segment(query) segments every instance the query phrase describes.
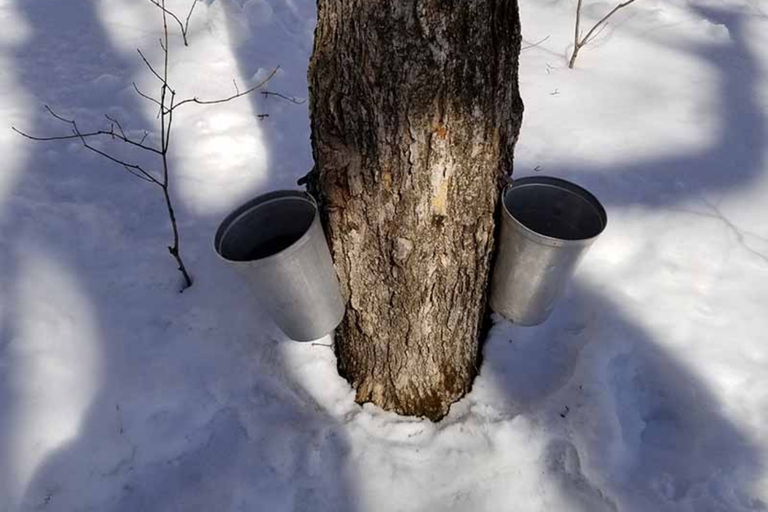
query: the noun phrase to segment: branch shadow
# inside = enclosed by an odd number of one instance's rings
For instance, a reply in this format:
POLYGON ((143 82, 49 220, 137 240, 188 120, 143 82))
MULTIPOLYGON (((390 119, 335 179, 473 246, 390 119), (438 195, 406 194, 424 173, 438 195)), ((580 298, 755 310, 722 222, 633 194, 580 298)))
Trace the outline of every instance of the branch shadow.
MULTIPOLYGON (((14 193, 14 201, 3 211, 4 241, 0 248, 5 264, 0 283, 0 302, 14 303, 19 271, 27 255, 16 241, 27 237, 41 244, 46 258, 69 263, 64 269, 78 283, 93 312, 100 352, 92 397, 82 415, 76 436, 41 457, 31 477, 21 482, 7 456, 0 474, 0 502, 5 510, 329 510, 350 512, 356 509, 356 498, 346 466, 349 443, 339 423, 294 381, 281 347, 289 341, 264 317, 232 270, 214 263, 209 231, 216 221, 177 201, 177 214, 185 225, 188 255, 211 269, 212 275, 198 275, 194 287, 181 295, 176 292, 178 279, 165 249, 171 228, 146 221, 166 218, 161 197, 126 173, 87 154, 77 145, 34 147, 14 193), (231 297, 221 294, 221 286, 230 287, 231 297)), ((111 41, 94 1, 74 0, 61 7, 56 0, 15 0, 15 7, 31 28, 34 37, 15 54, 20 82, 38 102, 70 106, 72 115, 85 125, 102 121, 92 111, 110 113, 130 127, 154 126, 129 86, 142 64, 122 55, 111 41)), ((0 426, 0 455, 9 452, 14 438, 24 433, 12 431, 20 397, 4 367, 0 377, 0 406, 5 411, 0 426)), ((13 363, 7 348, 18 343, 18 318, 4 312, 0 343, 0 357, 13 363)), ((40 112, 25 130, 35 133, 58 129, 40 112)))
POLYGON ((270 168, 273 187, 295 189, 297 179, 306 174, 314 166, 310 146, 305 142, 310 140, 310 129, 308 91, 306 72, 313 45, 316 8, 314 0, 294 0, 286 1, 264 0, 226 0, 220 2, 225 14, 232 44, 241 76, 256 77, 264 75, 266 70, 279 66, 278 74, 267 84, 266 89, 298 100, 302 104, 294 104, 278 97, 255 94, 249 97, 254 111, 270 116, 262 120, 266 142, 270 150, 270 168))

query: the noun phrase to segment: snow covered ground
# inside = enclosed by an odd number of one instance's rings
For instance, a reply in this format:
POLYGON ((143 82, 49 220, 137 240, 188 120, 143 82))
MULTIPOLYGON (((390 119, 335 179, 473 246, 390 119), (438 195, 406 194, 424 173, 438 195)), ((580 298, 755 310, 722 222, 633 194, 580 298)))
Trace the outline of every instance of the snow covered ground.
MULTIPOLYGON (((768 2, 764 0, 642 0, 618 13, 596 41, 582 51, 575 70, 566 69, 575 0, 520 0, 526 45, 547 40, 522 52, 520 77, 527 112, 517 150, 517 176, 540 173, 572 179, 592 190, 606 205, 610 225, 585 260, 550 321, 537 328, 521 328, 499 320, 493 328, 474 390, 439 425, 354 404, 351 387, 337 375, 332 351, 324 345, 292 343, 267 319, 238 275, 215 257, 210 243, 217 224, 232 206, 261 191, 289 187, 311 167, 307 107, 257 95, 224 105, 192 107, 178 116, 171 164, 184 253, 196 281, 192 289, 178 295, 179 277, 165 248, 171 237, 158 191, 70 142, 33 144, 9 130, 12 125, 38 135, 62 132, 41 107, 46 104, 86 126, 102 127, 107 112, 133 131, 154 125, 155 109, 133 93, 132 81, 148 91, 154 82, 134 50, 141 47, 153 62, 160 57, 158 10, 140 0, 0 0, 0 266, 0 510, 72 511, 763 511, 768 510, 768 99, 768 2)), ((313 0, 205 0, 192 17, 189 48, 172 46, 172 81, 182 96, 219 97, 252 83, 280 64, 269 89, 304 99, 315 12, 313 0)), ((593 23, 615 4, 609 1, 585 0, 584 24, 593 23)), ((169 6, 184 12, 189 0, 169 0, 169 6)))

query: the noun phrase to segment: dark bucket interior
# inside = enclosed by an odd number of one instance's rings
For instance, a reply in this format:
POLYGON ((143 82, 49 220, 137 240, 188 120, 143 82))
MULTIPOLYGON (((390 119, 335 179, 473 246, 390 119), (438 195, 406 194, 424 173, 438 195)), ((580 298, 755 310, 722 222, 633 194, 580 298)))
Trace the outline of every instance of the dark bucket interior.
POLYGON ((590 239, 600 234, 605 227, 607 221, 605 210, 594 196, 584 189, 567 181, 554 178, 523 178, 515 181, 507 191, 504 197, 505 208, 513 217, 527 228, 541 235, 562 240, 581 240, 590 239))
POLYGON ((277 197, 261 201, 255 200, 232 213, 222 224, 216 236, 215 245, 217 251, 223 258, 233 261, 252 261, 272 256, 284 250, 300 239, 310 227, 316 214, 316 207, 309 199, 296 195, 297 196, 277 197))

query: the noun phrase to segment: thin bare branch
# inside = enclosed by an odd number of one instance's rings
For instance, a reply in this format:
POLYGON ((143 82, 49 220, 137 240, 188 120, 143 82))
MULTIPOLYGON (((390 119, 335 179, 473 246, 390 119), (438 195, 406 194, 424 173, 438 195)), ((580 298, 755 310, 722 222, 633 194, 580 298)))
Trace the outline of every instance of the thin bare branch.
POLYGON ((131 164, 124 161, 109 154, 90 145, 85 138, 81 136, 81 141, 84 147, 89 150, 109 160, 122 166, 127 171, 134 176, 144 181, 153 183, 160 186, 160 182, 140 166, 136 164, 131 164))
POLYGON ((606 24, 605 24, 601 26, 599 30, 592 35, 588 40, 585 39, 582 45, 583 46, 593 41, 593 40, 598 38, 602 32, 606 29, 608 25, 606 24))
POLYGON ((143 142, 138 142, 131 139, 127 137, 115 134, 114 134, 118 139, 128 144, 139 148, 156 154, 160 154, 159 150, 153 147, 143 144, 143 142))
POLYGON ((121 137, 124 139, 128 139, 122 127, 122 126, 119 121, 115 118, 114 118, 107 114, 105 114, 105 118, 109 120, 112 124, 113 123, 113 128, 114 126, 115 124, 118 128, 120 132, 121 137))
POLYGON ((635 2, 637 0, 628 0, 624 2, 619 4, 612 10, 596 23, 592 28, 582 40, 581 46, 584 46, 590 39, 595 30, 608 20, 609 18, 619 10, 635 2))
POLYGON ((54 141, 61 140, 86 139, 101 136, 106 136, 111 138, 115 138, 126 143, 160 155, 160 151, 153 147, 144 145, 143 142, 137 142, 120 133, 114 131, 113 129, 108 131, 102 130, 92 132, 82 133, 78 132, 71 135, 53 136, 40 137, 31 135, 20 130, 12 126, 12 130, 26 138, 36 141, 54 141))
POLYGON ((546 41, 551 37, 548 35, 537 42, 526 46, 521 48, 521 52, 538 46, 545 42, 546 41))
POLYGON ((41 137, 28 134, 12 126, 13 130, 26 138, 37 141, 49 141, 79 139, 83 140, 89 138, 102 136, 106 136, 112 138, 116 138, 126 143, 157 154, 161 154, 158 149, 143 144, 144 139, 140 142, 135 141, 127 136, 119 122, 108 115, 104 116, 114 124, 109 131, 104 130, 100 130, 84 133, 80 132, 74 120, 67 119, 55 113, 47 104, 45 107, 49 114, 58 120, 70 125, 73 130, 73 134, 69 135, 41 137), (119 132, 114 131, 114 125, 118 126, 119 132))
MULTIPOLYGON (((160 150, 150 146, 144 145, 144 143, 149 133, 145 130, 141 140, 137 142, 129 137, 127 136, 120 123, 117 119, 105 114, 105 117, 117 126, 121 134, 108 133, 111 135, 126 143, 157 154, 160 154, 160 150)), ((93 132, 93 135, 104 135, 103 130, 98 132, 93 132)))
POLYGON ((51 115, 55 118, 63 122, 70 124, 75 124, 74 120, 67 119, 55 113, 49 105, 44 105, 45 110, 51 115))
POLYGON ((160 182, 149 173, 137 164, 130 164, 90 145, 84 136, 80 133, 76 123, 72 121, 74 131, 79 137, 84 147, 89 150, 111 161, 120 165, 128 172, 141 180, 160 185, 160 182))
POLYGON ((195 8, 197 4, 197 0, 193 0, 192 4, 186 18, 183 30, 182 30, 185 46, 188 46, 186 36, 188 32, 189 27, 189 23, 195 8))
POLYGON ((173 111, 175 100, 175 92, 171 90, 171 95, 169 107, 168 112, 168 121, 166 129, 166 137, 165 144, 166 152, 169 145, 171 134, 171 128, 173 121, 173 111))
POLYGON ((194 103, 204 105, 225 103, 240 97, 247 95, 263 86, 273 78, 279 69, 277 65, 266 78, 254 86, 245 91, 237 93, 229 97, 216 100, 199 100, 197 97, 181 101, 174 105, 174 109, 188 103, 194 103))
POLYGON ((132 82, 133 87, 137 94, 143 98, 148 100, 152 102, 161 107, 162 107, 161 103, 159 101, 152 97, 144 93, 140 90, 135 82, 132 82))
POLYGON ((284 94, 268 91, 262 91, 261 93, 266 97, 273 96, 287 101, 299 105, 304 103, 307 101, 306 99, 302 100, 297 100, 296 98, 283 95, 284 94))
POLYGON ((141 57, 143 61, 153 74, 163 83, 163 79, 149 62, 140 49, 137 49, 137 51, 141 57))
POLYGON ((180 19, 171 11, 167 9, 157 0, 150 0, 148 1, 161 10, 166 14, 172 17, 178 24, 182 31, 184 30, 184 25, 180 19))
POLYGON ((150 183, 157 184, 159 187, 159 183, 154 179, 153 178, 149 179, 138 173, 134 171, 127 165, 123 165, 123 167, 125 171, 142 180, 150 183))
POLYGON ((46 141, 65 140, 78 138, 80 137, 76 134, 64 136, 40 137, 30 135, 18 129, 14 126, 11 126, 12 130, 22 136, 28 139, 36 141, 46 141))
POLYGON ((164 4, 161 4, 159 0, 149 0, 149 2, 156 6, 173 19, 179 25, 184 43, 185 46, 188 46, 187 36, 189 24, 192 15, 198 0, 193 1, 190 9, 187 15, 185 22, 182 22, 180 18, 176 14, 169 10, 165 8, 164 4))
POLYGON ((178 265, 178 269, 182 274, 186 285, 179 291, 183 292, 187 288, 191 287, 193 283, 192 279, 185 266, 180 253, 179 234, 175 214, 170 197, 169 191, 167 185, 162 187, 165 201, 172 227, 174 244, 171 246, 167 246, 168 251, 176 261, 178 265))
POLYGON ((574 36, 574 45, 575 49, 579 47, 580 31, 580 16, 582 4, 582 0, 578 0, 576 10, 576 16, 574 36))
MULTIPOLYGON (((164 38, 160 40, 161 46, 164 52, 163 86, 174 92, 170 87, 168 83, 169 71, 169 39, 167 19, 167 11, 165 8, 165 0, 161 0, 163 13, 162 17, 164 30, 164 38)), ((165 104, 163 99, 163 105, 165 104)))
MULTIPOLYGON (((117 158, 88 144, 86 138, 99 135, 107 135, 111 137, 116 137, 130 144, 138 146, 150 152, 159 153, 157 149, 147 146, 141 145, 123 136, 110 132, 98 131, 85 134, 80 131, 75 120, 67 119, 59 115, 49 106, 45 104, 45 108, 54 118, 71 125, 74 135, 66 138, 79 138, 84 146, 91 151, 104 157, 122 166, 132 174, 146 181, 160 185, 159 181, 137 164, 131 164, 117 158)), ((47 140, 45 139, 35 139, 38 140, 47 140)))
POLYGON ((604 27, 604 23, 614 14, 619 10, 635 2, 637 0, 627 0, 618 4, 592 27, 585 36, 581 37, 580 30, 580 17, 582 4, 582 0, 577 0, 576 17, 574 35, 574 48, 569 63, 569 68, 573 68, 580 49, 601 33, 604 27), (595 31, 600 27, 600 31, 595 34, 595 31))

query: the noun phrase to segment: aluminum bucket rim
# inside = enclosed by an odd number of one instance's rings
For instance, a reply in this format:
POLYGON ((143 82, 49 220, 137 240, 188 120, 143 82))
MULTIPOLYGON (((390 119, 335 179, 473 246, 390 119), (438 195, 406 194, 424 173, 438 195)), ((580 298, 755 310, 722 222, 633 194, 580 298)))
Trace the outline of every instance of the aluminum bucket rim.
POLYGON ((552 246, 573 246, 588 245, 595 241, 605 230, 607 226, 607 214, 605 209, 598 199, 590 192, 579 185, 564 179, 550 176, 530 176, 514 180, 503 189, 501 196, 503 215, 514 224, 524 236, 534 242, 552 246), (546 235, 530 228, 517 219, 508 209, 505 199, 508 192, 512 189, 525 186, 546 186, 564 189, 587 201, 594 209, 601 221, 601 228, 597 233, 590 237, 575 239, 565 239, 546 235))
POLYGON ((243 203, 228 214, 220 223, 213 240, 213 248, 218 257, 229 263, 257 266, 266 265, 287 258, 308 242, 311 236, 312 225, 318 220, 319 212, 317 202, 312 195, 305 191, 285 189, 261 194, 243 203), (312 205, 314 211, 312 219, 305 231, 298 239, 285 248, 275 253, 261 258, 249 260, 236 260, 228 258, 221 253, 220 249, 223 241, 232 227, 243 217, 256 208, 272 202, 276 202, 285 199, 301 199, 312 205))

